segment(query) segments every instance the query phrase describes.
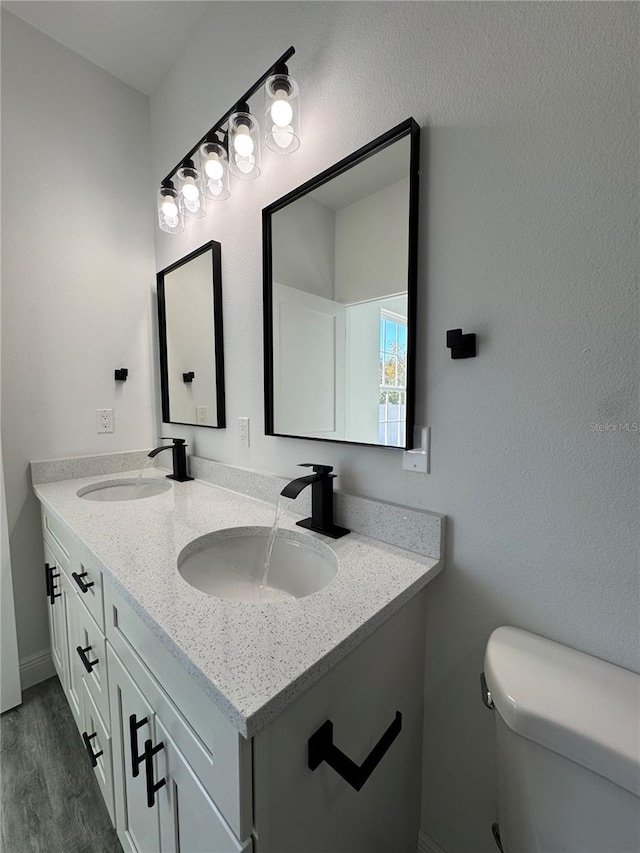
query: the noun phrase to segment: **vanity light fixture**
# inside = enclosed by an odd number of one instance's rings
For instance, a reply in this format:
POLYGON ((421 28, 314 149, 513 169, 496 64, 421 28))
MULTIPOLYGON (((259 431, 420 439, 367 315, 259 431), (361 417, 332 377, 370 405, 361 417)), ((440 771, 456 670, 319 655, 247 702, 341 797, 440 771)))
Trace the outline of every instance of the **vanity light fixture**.
POLYGON ((228 158, 227 135, 222 138, 215 134, 212 138, 201 145, 199 151, 203 182, 204 193, 207 198, 216 201, 226 200, 230 195, 229 186, 229 167, 228 158))
POLYGON ((288 154, 298 149, 300 144, 299 125, 300 121, 299 90, 294 80, 289 76, 287 67, 285 63, 277 63, 273 70, 273 74, 266 79, 265 86, 266 113, 265 122, 265 142, 270 149, 280 154, 288 154))
POLYGON ((265 85, 265 142, 270 149, 281 154, 290 153, 298 149, 300 144, 300 125, 299 92, 296 82, 289 76, 286 63, 296 52, 291 46, 212 127, 163 180, 158 195, 158 220, 160 229, 168 233, 181 233, 184 229, 185 217, 198 218, 206 215, 206 200, 220 201, 230 197, 229 174, 244 180, 257 178, 261 172, 260 124, 249 108, 249 100, 265 85))
POLYGON ((160 188, 158 195, 158 217, 160 229, 168 233, 181 233, 184 229, 183 216, 181 206, 180 194, 175 188, 172 180, 165 180, 160 188))
POLYGON ((202 184, 202 176, 200 171, 196 169, 192 159, 187 159, 177 173, 178 182, 181 195, 181 201, 185 214, 193 217, 200 218, 206 215, 204 196, 202 184))
POLYGON ((236 107, 234 111, 229 117, 229 166, 231 173, 236 177, 244 179, 256 179, 260 174, 260 133, 258 121, 251 115, 247 102, 241 102, 236 107))

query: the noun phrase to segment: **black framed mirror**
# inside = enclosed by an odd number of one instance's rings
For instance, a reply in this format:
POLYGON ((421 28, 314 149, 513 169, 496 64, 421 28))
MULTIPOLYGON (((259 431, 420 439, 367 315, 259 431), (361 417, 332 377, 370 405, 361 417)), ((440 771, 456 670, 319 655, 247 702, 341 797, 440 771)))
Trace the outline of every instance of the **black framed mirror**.
POLYGON ((221 263, 221 245, 214 241, 210 241, 157 274, 161 388, 163 422, 214 428, 225 428, 224 358, 223 345, 221 263))
POLYGON ((413 446, 415 391, 415 358, 420 128, 412 117, 262 210, 263 224, 265 415, 265 434, 406 449, 413 446))

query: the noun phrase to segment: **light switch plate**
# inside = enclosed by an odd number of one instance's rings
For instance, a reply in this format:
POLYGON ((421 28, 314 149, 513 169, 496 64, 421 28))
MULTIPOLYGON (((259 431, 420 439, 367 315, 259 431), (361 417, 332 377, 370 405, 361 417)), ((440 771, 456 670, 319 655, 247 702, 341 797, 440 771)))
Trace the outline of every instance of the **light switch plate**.
POLYGON ((430 467, 430 427, 414 426, 414 448, 403 453, 403 469, 417 473, 429 473, 430 467))

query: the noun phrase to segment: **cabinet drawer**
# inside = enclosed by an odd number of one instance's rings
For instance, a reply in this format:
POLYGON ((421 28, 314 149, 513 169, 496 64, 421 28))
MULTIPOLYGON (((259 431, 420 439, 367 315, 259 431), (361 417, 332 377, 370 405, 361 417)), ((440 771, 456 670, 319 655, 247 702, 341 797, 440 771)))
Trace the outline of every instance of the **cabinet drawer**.
POLYGON ((94 558, 82 543, 78 542, 72 560, 73 569, 70 576, 71 581, 80 599, 92 616, 100 629, 104 634, 103 583, 102 573, 94 558))
POLYGON ((97 709, 85 682, 83 688, 83 708, 84 712, 83 729, 85 744, 88 754, 90 749, 94 759, 95 765, 93 769, 110 817, 115 826, 112 750, 111 738, 97 709))
POLYGON ((62 523, 51 513, 43 508, 42 511, 42 523, 43 535, 45 542, 51 546, 54 552, 58 552, 65 562, 65 571, 68 571, 71 558, 73 541, 73 536, 62 523))
POLYGON ((108 693, 108 671, 106 651, 106 642, 104 636, 89 613, 78 599, 76 599, 77 636, 78 642, 70 648, 70 654, 76 656, 80 661, 83 680, 99 711, 108 730, 110 730, 110 715, 108 693))
POLYGON ((204 695, 193 679, 108 582, 105 586, 105 610, 107 639, 120 658, 126 669, 155 711, 160 720, 237 837, 243 842, 251 835, 252 824, 251 745, 237 731, 210 699, 204 695))

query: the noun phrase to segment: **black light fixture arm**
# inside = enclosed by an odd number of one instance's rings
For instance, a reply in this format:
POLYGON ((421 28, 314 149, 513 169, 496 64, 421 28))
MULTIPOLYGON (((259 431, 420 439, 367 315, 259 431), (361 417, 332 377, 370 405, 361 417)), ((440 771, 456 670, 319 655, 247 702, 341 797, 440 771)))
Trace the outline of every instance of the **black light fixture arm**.
POLYGON ((295 54, 295 50, 292 45, 238 100, 234 104, 209 130, 190 150, 186 155, 167 175, 162 182, 163 187, 171 185, 173 177, 186 161, 192 158, 202 144, 210 140, 218 130, 221 130, 223 126, 239 105, 246 104, 249 100, 264 83, 268 77, 289 60, 295 54))

